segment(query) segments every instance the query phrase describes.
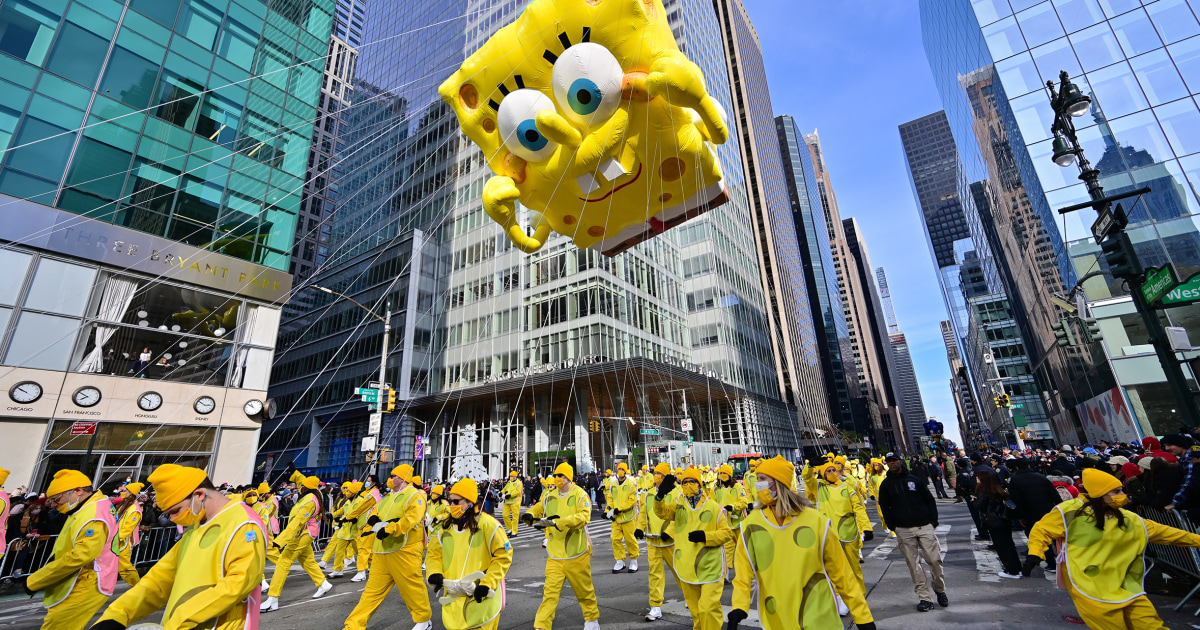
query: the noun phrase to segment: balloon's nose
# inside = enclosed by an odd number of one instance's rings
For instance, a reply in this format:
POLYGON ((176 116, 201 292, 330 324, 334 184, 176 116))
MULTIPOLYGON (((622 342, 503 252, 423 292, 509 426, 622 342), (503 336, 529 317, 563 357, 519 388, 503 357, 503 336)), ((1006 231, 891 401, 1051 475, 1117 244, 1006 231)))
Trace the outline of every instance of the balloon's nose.
POLYGON ((639 71, 634 71, 624 74, 622 81, 622 99, 643 102, 649 101, 650 97, 648 89, 648 73, 639 71))

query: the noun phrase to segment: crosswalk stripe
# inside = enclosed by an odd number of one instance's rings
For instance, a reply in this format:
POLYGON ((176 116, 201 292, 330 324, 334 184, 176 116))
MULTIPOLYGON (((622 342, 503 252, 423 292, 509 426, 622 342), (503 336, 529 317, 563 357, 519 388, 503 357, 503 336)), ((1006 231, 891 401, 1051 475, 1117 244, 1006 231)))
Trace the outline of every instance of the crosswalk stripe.
POLYGON ((1001 579, 998 574, 1004 570, 997 554, 988 550, 989 541, 975 539, 979 531, 973 526, 971 532, 972 549, 975 558, 978 577, 979 581, 998 583, 1001 579))

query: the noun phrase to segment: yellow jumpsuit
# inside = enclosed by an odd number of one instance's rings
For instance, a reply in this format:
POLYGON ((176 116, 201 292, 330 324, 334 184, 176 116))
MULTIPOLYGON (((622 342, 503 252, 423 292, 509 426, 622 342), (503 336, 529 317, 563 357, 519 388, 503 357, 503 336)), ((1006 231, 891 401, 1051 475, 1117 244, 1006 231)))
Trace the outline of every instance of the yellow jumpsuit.
POLYGON ((728 488, 718 481, 716 488, 709 495, 720 505, 727 508, 732 508, 732 511, 726 509, 730 527, 735 537, 725 544, 726 567, 731 570, 734 566, 734 562, 737 540, 745 511, 750 505, 750 500, 743 487, 735 481, 728 488))
POLYGON ((504 578, 512 563, 512 547, 500 524, 489 514, 479 514, 476 532, 454 526, 441 529, 438 535, 430 537, 427 558, 428 575, 441 574, 445 580, 458 580, 471 573, 481 572, 485 575, 477 582, 496 591, 496 595, 477 603, 472 597, 460 597, 441 607, 441 624, 448 630, 465 630, 472 628, 495 630, 499 624, 499 618, 505 597, 504 578))
POLYGON ((387 537, 375 539, 371 569, 359 602, 347 618, 344 626, 346 630, 363 630, 394 585, 399 592, 415 624, 429 621, 432 616, 428 591, 423 580, 421 567, 425 549, 424 521, 426 514, 426 502, 423 492, 409 484, 402 490, 392 492, 381 500, 377 509, 377 518, 387 523, 381 534, 386 533, 387 537))
POLYGON ((346 563, 356 551, 356 544, 359 533, 357 519, 351 515, 361 503, 361 494, 348 499, 337 509, 330 513, 336 519, 342 519, 346 522, 341 523, 331 540, 322 557, 323 561, 328 562, 328 557, 332 556, 333 564, 329 567, 335 572, 343 572, 346 563))
POLYGON ((100 584, 94 564, 111 542, 116 533, 110 534, 105 523, 91 519, 97 510, 92 504, 106 499, 102 493, 96 492, 68 517, 54 546, 53 559, 27 578, 26 585, 30 590, 45 591, 42 602, 49 608, 42 624, 42 630, 81 630, 87 626, 90 619, 110 597, 100 591, 100 584))
POLYGON ((689 499, 681 494, 673 501, 666 497, 654 505, 656 515, 665 521, 672 521, 674 526, 673 570, 693 619, 693 630, 721 630, 723 618, 720 601, 725 571, 724 547, 734 536, 723 508, 701 491, 694 506, 689 499), (689 542, 689 534, 694 531, 704 531, 706 538, 704 543, 689 542))
MULTIPOLYGON (((120 550, 119 557, 119 576, 130 586, 135 586, 141 577, 132 562, 132 552, 134 545, 133 539, 141 522, 142 512, 141 506, 132 506, 120 518, 118 525, 118 546, 120 550)), ((130 497, 125 500, 133 501, 135 497, 130 497)))
POLYGON ((574 485, 566 492, 551 490, 546 498, 531 508, 528 513, 537 520, 547 516, 558 516, 555 525, 545 529, 549 538, 543 599, 537 611, 533 627, 543 630, 551 630, 564 581, 569 583, 582 610, 584 621, 598 620, 600 614, 591 575, 591 563, 592 549, 585 527, 591 520, 591 504, 586 493, 578 485, 574 485))
MULTIPOLYGON (((655 506, 657 502, 656 485, 645 496, 645 509, 639 514, 639 528, 643 530, 647 542, 648 566, 649 605, 653 608, 661 607, 664 599, 666 569, 670 569, 672 575, 682 590, 682 586, 674 573, 673 560, 674 551, 673 522, 659 517, 655 512, 655 506)), ((677 487, 664 497, 664 501, 671 502, 678 501, 681 490, 677 487)))
POLYGON ((239 630, 245 627, 248 618, 258 619, 257 595, 266 560, 266 530, 251 519, 243 503, 230 501, 224 508, 205 523, 188 528, 181 539, 150 570, 137 585, 114 601, 105 611, 100 619, 115 621, 127 627, 165 606, 162 624, 164 630, 177 630, 195 628, 214 628, 218 630, 239 630))
POLYGON ((279 597, 287 579, 292 562, 298 562, 318 588, 324 583, 325 577, 314 556, 312 545, 313 539, 309 532, 307 524, 310 519, 316 518, 320 510, 319 501, 316 494, 310 493, 299 499, 290 511, 287 527, 274 539, 273 544, 281 547, 268 593, 269 597, 279 597))
POLYGON ((343 539, 339 536, 347 524, 338 524, 337 520, 342 518, 351 505, 353 499, 342 495, 342 499, 329 514, 335 529, 334 535, 329 540, 321 556, 320 561, 326 563, 326 567, 334 571, 341 571, 346 552, 351 544, 351 540, 343 539), (345 554, 339 562, 338 554, 345 554))
POLYGON ((640 554, 640 549, 633 532, 637 529, 637 488, 632 478, 626 476, 623 481, 618 477, 612 482, 608 493, 610 509, 614 510, 611 532, 612 549, 616 560, 637 560, 640 554))
POLYGON ((883 481, 886 477, 886 474, 881 474, 877 475, 869 475, 867 482, 871 496, 875 498, 876 504, 876 511, 882 527, 883 531, 890 531, 885 522, 879 504, 879 489, 883 481))
POLYGON ((505 528, 509 534, 515 536, 518 531, 521 498, 523 493, 523 485, 519 478, 513 478, 503 488, 504 501, 502 515, 505 528))
POLYGON ((780 524, 771 508, 755 510, 743 521, 735 561, 736 573, 733 583, 732 608, 748 612, 752 601, 751 583, 758 582, 758 611, 765 630, 794 630, 798 622, 807 628, 843 628, 829 583, 843 597, 855 624, 865 624, 873 621, 863 590, 839 544, 828 518, 813 509, 806 509, 788 517, 780 524))
POLYGON ((821 513, 828 517, 832 522, 848 561, 859 582, 863 584, 863 575, 859 552, 863 546, 862 533, 874 529, 866 512, 865 505, 853 482, 843 479, 835 484, 829 483, 827 479, 816 477, 807 466, 804 470, 804 478, 807 497, 821 513))
POLYGON ((356 570, 361 573, 368 570, 372 558, 375 535, 366 527, 366 523, 370 516, 375 514, 378 503, 375 489, 363 491, 359 498, 359 502, 350 513, 347 518, 354 519, 356 528, 355 544, 356 548, 356 570))
POLYGON ((1059 504, 1035 524, 1029 535, 1029 557, 1043 557, 1055 540, 1066 541, 1066 559, 1058 563, 1059 571, 1065 571, 1067 590, 1081 618, 1091 630, 1157 630, 1167 628, 1142 589, 1142 576, 1145 570, 1144 555, 1146 543, 1194 547, 1200 547, 1200 535, 1194 534, 1144 519, 1129 511, 1122 510, 1126 525, 1125 529, 1118 526, 1115 517, 1109 516, 1102 531, 1097 529, 1091 510, 1085 507, 1083 499, 1077 498, 1059 504), (1087 575, 1093 563, 1104 568, 1095 575, 1087 575))

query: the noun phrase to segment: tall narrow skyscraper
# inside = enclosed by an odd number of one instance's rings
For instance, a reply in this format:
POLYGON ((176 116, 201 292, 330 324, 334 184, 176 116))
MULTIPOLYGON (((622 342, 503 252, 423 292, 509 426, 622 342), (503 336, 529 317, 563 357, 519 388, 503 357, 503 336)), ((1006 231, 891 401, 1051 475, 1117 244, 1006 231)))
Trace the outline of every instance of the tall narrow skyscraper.
POLYGON ((892 302, 890 289, 884 267, 879 267, 875 271, 880 297, 880 304, 887 330, 886 334, 891 352, 889 359, 894 379, 893 383, 910 442, 916 444, 924 434, 923 425, 926 420, 926 413, 919 385, 907 340, 899 325, 892 302))

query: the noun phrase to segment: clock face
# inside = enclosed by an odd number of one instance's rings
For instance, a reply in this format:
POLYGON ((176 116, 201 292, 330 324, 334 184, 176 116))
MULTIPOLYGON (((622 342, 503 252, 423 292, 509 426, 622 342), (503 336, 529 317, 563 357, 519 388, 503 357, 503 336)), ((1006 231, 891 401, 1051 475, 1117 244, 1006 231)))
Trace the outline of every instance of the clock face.
POLYGON ((274 419, 277 413, 278 409, 278 402, 273 398, 271 398, 266 401, 265 406, 265 414, 268 419, 274 419))
POLYGON ((263 403, 255 398, 245 403, 244 408, 244 412, 249 416, 257 416, 263 409, 263 403))
POLYGON ((207 396, 201 396, 194 403, 194 410, 198 413, 204 415, 211 413, 215 408, 216 404, 214 398, 207 396))
POLYGON ((24 381, 17 384, 11 388, 9 393, 11 400, 18 403, 29 404, 35 402, 40 399, 43 394, 43 389, 38 383, 31 381, 24 381))
POLYGON ((98 388, 91 386, 86 386, 78 389, 73 393, 72 400, 77 406, 86 408, 94 406, 100 402, 102 395, 98 388))
POLYGON ((163 400, 162 396, 159 393, 150 391, 142 394, 138 399, 137 403, 140 409, 147 411, 154 411, 161 407, 163 400))

